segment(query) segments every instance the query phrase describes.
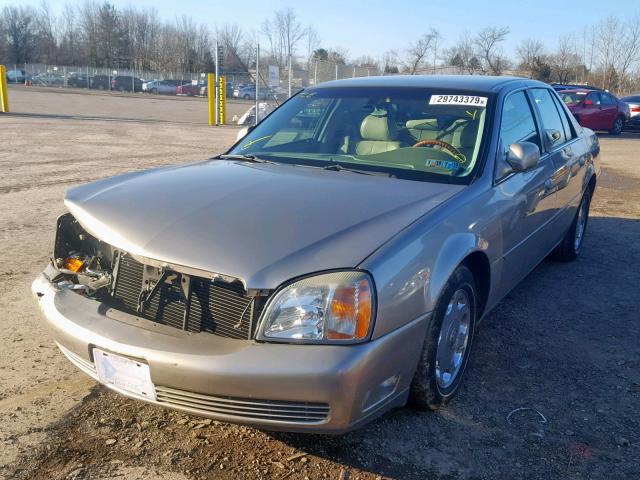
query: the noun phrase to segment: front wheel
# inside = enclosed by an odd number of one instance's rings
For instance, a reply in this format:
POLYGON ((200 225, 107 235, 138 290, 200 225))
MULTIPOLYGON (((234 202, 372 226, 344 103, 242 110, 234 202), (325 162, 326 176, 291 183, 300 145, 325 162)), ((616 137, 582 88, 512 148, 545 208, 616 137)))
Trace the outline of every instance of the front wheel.
POLYGON ((551 258, 556 261, 567 262, 575 260, 579 255, 582 249, 583 242, 588 223, 591 195, 588 189, 584 194, 571 226, 558 246, 551 252, 551 258))
POLYGON ((614 135, 618 135, 622 133, 624 127, 625 121, 624 117, 620 116, 616 118, 612 127, 609 131, 610 134, 614 135))
POLYGON ((414 404, 423 409, 435 410, 446 404, 458 391, 469 356, 474 335, 477 311, 475 283, 471 271, 462 264, 454 272, 448 281, 435 308, 429 325, 422 352, 411 386, 411 397, 414 404))

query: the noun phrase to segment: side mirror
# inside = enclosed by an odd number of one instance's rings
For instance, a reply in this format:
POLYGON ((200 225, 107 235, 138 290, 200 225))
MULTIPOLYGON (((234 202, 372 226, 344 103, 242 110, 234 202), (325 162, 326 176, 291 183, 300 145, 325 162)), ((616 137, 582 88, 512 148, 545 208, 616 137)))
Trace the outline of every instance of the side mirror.
POLYGON ((537 166, 540 159, 540 151, 538 145, 527 141, 510 144, 509 150, 506 161, 515 172, 521 172, 529 170, 537 166))
POLYGON ((584 103, 585 106, 593 106, 593 101, 591 100, 585 100, 584 103))

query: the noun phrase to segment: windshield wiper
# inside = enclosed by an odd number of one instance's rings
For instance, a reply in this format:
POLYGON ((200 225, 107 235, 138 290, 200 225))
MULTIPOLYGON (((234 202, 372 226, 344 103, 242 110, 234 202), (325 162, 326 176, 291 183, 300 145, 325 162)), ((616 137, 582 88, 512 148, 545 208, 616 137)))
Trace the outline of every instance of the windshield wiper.
POLYGON ((382 171, 374 171, 357 169, 346 167, 339 163, 331 160, 328 165, 321 167, 326 170, 337 171, 345 171, 359 174, 368 175, 383 176, 390 177, 394 177, 394 175, 390 173, 382 171))
POLYGON ((251 154, 222 154, 215 158, 227 160, 235 160, 248 162, 255 163, 274 163, 251 154))

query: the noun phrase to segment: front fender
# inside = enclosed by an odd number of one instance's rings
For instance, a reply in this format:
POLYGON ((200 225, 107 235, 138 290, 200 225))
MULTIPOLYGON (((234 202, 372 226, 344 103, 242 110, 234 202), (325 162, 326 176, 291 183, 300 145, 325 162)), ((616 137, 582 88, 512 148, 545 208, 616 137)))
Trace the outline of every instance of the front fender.
POLYGON ((488 242, 475 232, 453 233, 446 228, 438 228, 414 237, 399 241, 383 255, 365 263, 362 267, 368 270, 373 276, 378 290, 378 309, 373 338, 377 338, 390 332, 416 318, 433 310, 443 288, 457 266, 471 253, 487 248, 488 242))

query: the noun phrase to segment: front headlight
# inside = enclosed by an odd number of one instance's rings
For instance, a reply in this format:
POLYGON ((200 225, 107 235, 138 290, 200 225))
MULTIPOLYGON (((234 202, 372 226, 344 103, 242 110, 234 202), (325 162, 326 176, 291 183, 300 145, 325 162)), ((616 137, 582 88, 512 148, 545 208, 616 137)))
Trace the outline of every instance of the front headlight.
POLYGON ((263 318, 261 331, 263 339, 296 340, 318 342, 328 341, 343 342, 365 340, 368 336, 373 322, 373 284, 368 274, 357 271, 341 271, 304 278, 289 285, 277 292, 268 306, 263 318))

